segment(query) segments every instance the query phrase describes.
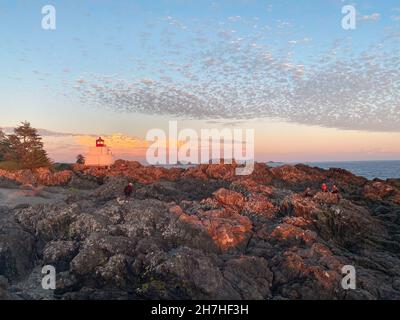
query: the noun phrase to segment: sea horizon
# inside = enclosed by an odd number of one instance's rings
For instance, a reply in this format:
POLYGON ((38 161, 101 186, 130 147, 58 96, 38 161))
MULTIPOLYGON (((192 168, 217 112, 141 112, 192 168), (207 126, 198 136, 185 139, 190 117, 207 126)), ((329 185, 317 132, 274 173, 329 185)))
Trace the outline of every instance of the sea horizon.
POLYGON ((318 167, 324 169, 337 168, 344 169, 351 172, 356 175, 364 177, 370 180, 376 179, 396 179, 400 178, 400 160, 349 160, 345 161, 328 161, 294 162, 279 162, 281 163, 288 164, 292 165, 301 164, 318 167))
MULTIPOLYGON (((389 179, 400 179, 400 160, 347 160, 345 161, 292 161, 288 162, 284 161, 255 161, 260 163, 264 163, 272 167, 287 165, 291 165, 304 164, 312 167, 316 167, 327 170, 331 168, 337 168, 346 170, 356 175, 364 177, 370 180, 376 179, 380 179, 384 180, 389 179), (385 167, 381 165, 385 163, 385 167)), ((183 168, 187 167, 196 166, 196 164, 178 164, 176 165, 159 165, 162 167, 168 168, 179 167, 183 168)))

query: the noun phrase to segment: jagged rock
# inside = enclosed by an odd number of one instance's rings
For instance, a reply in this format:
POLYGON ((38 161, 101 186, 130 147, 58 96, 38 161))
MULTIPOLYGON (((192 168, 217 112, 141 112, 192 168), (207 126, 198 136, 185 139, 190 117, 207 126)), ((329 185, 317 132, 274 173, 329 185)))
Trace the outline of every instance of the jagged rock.
POLYGON ((109 177, 125 177, 136 182, 143 184, 147 184, 152 183, 161 179, 169 180, 174 181, 179 178, 184 169, 174 168, 168 169, 161 167, 155 167, 143 166, 139 163, 135 161, 130 161, 118 160, 109 168, 101 168, 80 166, 76 166, 74 169, 86 175, 100 178, 109 177))
POLYGON ((316 211, 317 205, 314 201, 309 199, 309 198, 302 195, 296 194, 292 194, 289 196, 284 198, 281 204, 281 212, 286 215, 293 215, 299 217, 310 218, 315 211, 316 211))
POLYGON ((1 275, 0 276, 0 291, 1 289, 6 290, 8 288, 9 284, 9 282, 7 278, 1 275))
POLYGON ((1 176, 1 172, 0 174, 0 188, 6 188, 11 189, 18 188, 20 185, 21 184, 16 181, 7 177, 1 176))
POLYGON ((98 188, 93 191, 91 195, 95 201, 101 202, 99 201, 105 202, 111 200, 124 196, 123 192, 124 188, 128 183, 133 181, 126 177, 107 177, 102 185, 98 188))
POLYGON ((66 185, 70 180, 72 175, 71 171, 67 170, 62 171, 53 173, 49 169, 43 168, 39 168, 34 171, 37 181, 38 184, 47 185, 45 186, 58 185, 66 185))
POLYGON ((127 281, 129 280, 128 273, 129 260, 133 259, 122 254, 116 254, 110 258, 104 266, 100 266, 96 269, 96 273, 102 278, 102 281, 108 285, 110 285, 123 288, 127 286, 127 281))
POLYGON ((324 257, 314 251, 307 250, 303 252, 294 249, 283 252, 283 254, 274 258, 272 262, 272 270, 274 274, 274 281, 279 287, 278 292, 284 297, 291 299, 328 299, 343 298, 345 291, 341 289, 339 285, 342 278, 340 274, 340 269, 335 269, 340 266, 340 262, 329 269, 324 263, 318 262, 324 257))
POLYGON ((55 295, 59 295, 68 294, 68 292, 80 290, 81 286, 79 283, 79 281, 73 273, 68 271, 63 271, 65 272, 58 272, 57 275, 56 280, 56 284, 55 295))
POLYGON ((24 229, 36 236, 38 240, 45 243, 52 240, 64 240, 68 239, 69 227, 72 221, 73 221, 80 209, 77 204, 67 206, 60 204, 54 205, 40 205, 26 208, 16 211, 15 214, 16 219, 24 229))
POLYGON ((346 200, 342 200, 339 205, 333 206, 328 209, 319 210, 314 213, 314 225, 320 237, 327 240, 331 239, 344 246, 348 249, 354 249, 359 248, 372 239, 375 239, 381 237, 383 238, 386 233, 382 223, 373 217, 367 209, 358 206, 346 200))
POLYGON ((80 175, 78 170, 72 174, 70 179, 68 183, 68 187, 81 190, 92 190, 98 187, 102 183, 101 179, 94 177, 81 174, 80 175))
POLYGON ((238 180, 234 181, 231 185, 234 190, 239 190, 242 194, 249 193, 258 193, 263 195, 268 196, 272 194, 274 189, 273 187, 257 183, 255 180, 251 179, 242 179, 244 180, 238 180))
POLYGON ((400 190, 394 186, 380 181, 377 181, 370 184, 365 184, 363 192, 364 197, 372 201, 391 201, 395 203, 400 205, 400 190))
MULTIPOLYGON (((90 168, 83 166, 74 166, 72 176, 93 183, 88 190, 79 189, 77 195, 68 197, 67 202, 21 207, 11 209, 0 207, 0 273, 10 282, 10 286, 0 285, 0 298, 116 299, 400 299, 400 210, 397 181, 369 181, 338 169, 323 170, 302 165, 270 168, 263 164, 255 164, 255 171, 249 176, 234 176, 235 164, 202 165, 184 170, 142 166, 138 162, 119 161, 109 168, 90 168), (57 270, 57 288, 54 295, 37 291, 38 265, 53 264, 57 270), (341 286, 341 268, 345 265, 354 265, 357 272, 357 290, 346 291, 341 286), (321 182, 336 183, 341 194, 319 193, 321 182), (134 182, 134 195, 128 199, 123 198, 123 187, 129 182, 134 182)), ((45 170, 38 172, 25 171, 12 175, 10 180, 20 183, 41 181, 48 184, 65 179, 45 170)), ((66 188, 55 187, 69 194, 75 179, 71 178, 66 188)), ((11 176, 0 172, 0 176, 11 176)))
POLYGON ((71 261, 70 268, 71 272, 79 277, 94 277, 95 272, 98 267, 103 265, 107 263, 108 259, 107 255, 100 249, 100 248, 96 247, 87 246, 79 252, 77 256, 71 261))
POLYGON ((400 179, 395 179, 391 178, 393 179, 387 179, 386 183, 387 183, 397 188, 398 189, 400 189, 400 179))
POLYGON ((271 169, 275 179, 278 179, 284 182, 295 184, 301 184, 305 182, 319 183, 319 181, 323 181, 324 175, 320 172, 314 172, 314 174, 310 175, 309 172, 305 171, 303 166, 297 166, 283 165, 285 166, 276 167, 271 169))
POLYGON ((69 269, 69 264, 72 259, 78 252, 79 246, 77 242, 71 241, 52 241, 47 243, 43 250, 43 260, 45 264, 51 265, 55 267, 58 272, 69 269))
POLYGON ((163 181, 158 181, 150 185, 139 186, 135 192, 135 198, 144 199, 151 198, 166 202, 179 202, 187 200, 191 201, 194 200, 201 200, 212 195, 212 193, 225 185, 225 183, 217 180, 206 181, 199 179, 193 179, 183 178, 174 182, 162 180, 163 181))
POLYGON ((76 240, 83 240, 90 236, 92 233, 106 232, 109 221, 106 217, 98 215, 83 213, 78 216, 74 221, 70 223, 68 233, 68 238, 76 240))
POLYGON ((0 168, 0 176, 5 178, 11 180, 18 182, 20 184, 32 184, 36 183, 37 180, 31 170, 22 170, 10 172, 11 171, 1 170, 0 168))
POLYGON ((308 230, 304 230, 300 228, 293 225, 283 223, 277 226, 272 233, 271 237, 280 241, 284 241, 291 245, 300 245, 304 243, 309 245, 315 242, 317 238, 317 234, 315 232, 308 230))
POLYGON ((9 286, 9 282, 8 279, 1 275, 0 276, 0 300, 15 300, 16 297, 12 296, 8 291, 9 286))
POLYGON ((208 179, 213 179, 230 180, 235 177, 235 171, 238 166, 235 163, 231 164, 204 164, 194 167, 190 168, 183 173, 183 176, 188 177, 207 180, 208 179))
POLYGON ((23 228, 8 217, 0 215, 0 275, 5 277, 10 281, 14 281, 19 280, 28 274, 31 270, 34 264, 35 248, 35 239, 31 234, 23 230, 23 228))
POLYGON ((271 298, 271 293, 270 289, 272 285, 273 274, 270 270, 267 262, 264 258, 249 256, 243 256, 238 258, 229 260, 224 266, 223 275, 239 294, 241 299, 256 300, 261 300, 271 298))
POLYGON ((237 165, 233 164, 232 165, 220 164, 212 164, 207 166, 206 170, 205 170, 208 177, 212 179, 223 179, 221 180, 227 179, 231 179, 235 176, 235 172, 237 165))
POLYGON ((200 251, 195 250, 184 247, 181 247, 176 250, 171 252, 165 257, 166 259, 154 268, 154 273, 163 281, 166 288, 174 288, 175 294, 184 297, 194 297, 206 299, 229 299, 240 298, 228 282, 224 279, 223 275, 212 260, 200 251))
POLYGON ((208 165, 203 165, 200 165, 193 167, 188 168, 183 175, 185 177, 190 177, 190 178, 206 180, 208 179, 208 174, 207 176, 206 170, 208 167, 208 165))
MULTIPOLYGON (((271 188, 271 186, 266 186, 266 184, 271 184, 272 182, 275 178, 273 171, 267 165, 260 163, 255 163, 254 166, 254 171, 248 177, 244 176, 242 181, 253 181, 257 184, 256 188, 266 189, 264 187, 271 188)), ((249 190, 252 191, 257 191, 255 190, 249 190)), ((254 188, 254 184, 252 184, 253 186, 254 188)))
POLYGON ((260 215, 264 217, 270 218, 274 217, 277 212, 278 212, 278 208, 277 208, 263 195, 255 193, 253 193, 249 195, 249 196, 246 200, 243 210, 251 214, 260 215))
POLYGON ((243 208, 244 203, 244 199, 243 195, 237 192, 236 192, 222 188, 215 192, 213 194, 217 201, 221 204, 226 207, 234 208, 240 210, 243 208))
POLYGON ((33 185, 38 184, 50 186, 53 185, 66 185, 71 178, 72 173, 68 170, 57 172, 52 172, 47 168, 39 168, 32 170, 20 170, 12 172, 0 170, 0 177, 2 177, 19 183, 25 185, 33 185))
POLYGON ((326 192, 319 192, 314 196, 314 200, 317 202, 324 204, 332 205, 337 204, 339 203, 340 199, 339 195, 337 194, 326 192))
POLYGON ((228 210, 222 209, 216 209, 218 210, 203 211, 199 213, 199 217, 209 234, 217 245, 223 250, 234 248, 241 250, 247 245, 247 242, 251 235, 252 224, 249 218, 228 210))

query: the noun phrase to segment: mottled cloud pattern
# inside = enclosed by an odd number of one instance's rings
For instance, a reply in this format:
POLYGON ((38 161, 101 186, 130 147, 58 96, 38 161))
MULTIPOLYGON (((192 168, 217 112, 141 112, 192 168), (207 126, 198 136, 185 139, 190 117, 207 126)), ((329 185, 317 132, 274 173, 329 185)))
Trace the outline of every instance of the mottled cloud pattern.
MULTIPOLYGON (((147 35, 146 49, 158 58, 135 61, 135 71, 132 77, 93 75, 78 78, 74 86, 83 102, 122 112, 133 112, 174 116, 192 119, 217 119, 244 120, 265 117, 303 124, 337 128, 376 131, 400 131, 400 80, 399 33, 392 33, 367 50, 352 49, 350 40, 334 41, 331 48, 320 48, 310 37, 302 37, 273 46, 268 43, 268 34, 274 28, 266 26, 260 27, 249 36, 237 34, 233 24, 248 23, 239 17, 229 18, 212 38, 207 36, 207 32, 194 30, 184 27, 185 36, 184 41, 174 36, 173 29, 186 25, 170 17, 162 23, 168 23, 160 37, 147 35), (161 41, 163 50, 151 48, 151 42, 161 41), (311 59, 304 54, 297 56, 299 50, 309 50, 311 59), (142 78, 143 70, 150 76, 142 78), (383 49, 383 44, 390 44, 383 49)), ((274 31, 284 33, 293 26, 288 23, 279 22, 274 31)))

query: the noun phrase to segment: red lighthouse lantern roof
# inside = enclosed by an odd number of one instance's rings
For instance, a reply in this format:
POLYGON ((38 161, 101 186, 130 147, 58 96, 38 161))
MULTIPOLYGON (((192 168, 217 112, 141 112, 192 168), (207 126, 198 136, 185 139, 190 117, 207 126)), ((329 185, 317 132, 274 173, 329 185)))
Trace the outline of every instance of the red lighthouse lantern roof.
POLYGON ((96 147, 103 147, 105 146, 104 141, 100 136, 96 141, 96 147))

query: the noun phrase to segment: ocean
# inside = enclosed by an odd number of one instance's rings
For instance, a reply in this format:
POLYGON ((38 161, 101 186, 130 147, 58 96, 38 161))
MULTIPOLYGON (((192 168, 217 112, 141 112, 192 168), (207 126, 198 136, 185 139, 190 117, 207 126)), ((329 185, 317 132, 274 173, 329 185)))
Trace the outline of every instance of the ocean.
MULTIPOLYGON (((371 180, 375 178, 383 179, 384 180, 392 178, 400 179, 400 160, 384 160, 380 161, 350 161, 328 162, 302 162, 305 164, 314 167, 318 167, 323 169, 338 168, 344 169, 349 171, 356 175, 364 177, 371 180)), ((271 167, 280 166, 286 164, 294 165, 298 163, 272 162, 267 162, 266 164, 271 167)), ((190 167, 193 165, 165 165, 162 167, 169 168, 175 167, 186 168, 190 167)))
POLYGON ((400 160, 396 160, 394 161, 357 161, 335 162, 314 162, 306 163, 307 165, 319 167, 324 169, 335 168, 341 168, 349 171, 357 175, 365 177, 369 179, 379 178, 384 180, 390 178, 400 178, 400 160))

